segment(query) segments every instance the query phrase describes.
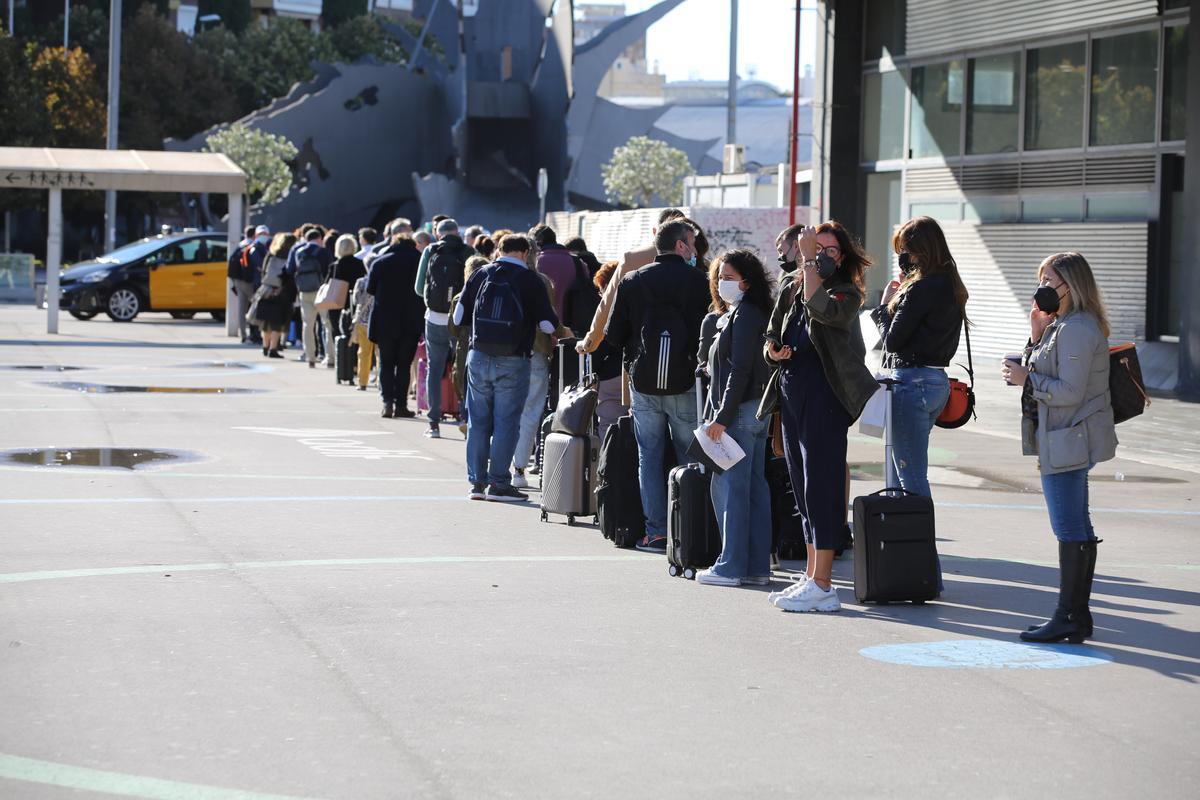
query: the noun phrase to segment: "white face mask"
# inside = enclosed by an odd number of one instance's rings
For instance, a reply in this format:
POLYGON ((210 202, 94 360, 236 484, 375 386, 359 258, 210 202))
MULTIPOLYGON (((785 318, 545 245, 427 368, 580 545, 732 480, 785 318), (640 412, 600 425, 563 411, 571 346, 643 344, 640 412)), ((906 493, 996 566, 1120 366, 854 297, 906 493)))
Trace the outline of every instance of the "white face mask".
POLYGON ((735 305, 740 302, 745 293, 740 287, 740 281, 736 280, 729 280, 721 279, 718 284, 718 292, 721 298, 727 303, 731 305, 735 305))

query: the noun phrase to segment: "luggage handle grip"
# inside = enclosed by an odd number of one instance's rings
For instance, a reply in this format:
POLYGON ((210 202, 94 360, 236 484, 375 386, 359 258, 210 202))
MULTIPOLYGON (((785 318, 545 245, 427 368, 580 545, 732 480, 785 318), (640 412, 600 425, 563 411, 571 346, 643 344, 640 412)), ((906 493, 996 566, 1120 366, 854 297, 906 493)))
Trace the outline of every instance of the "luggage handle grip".
POLYGON ((887 487, 872 493, 868 496, 877 496, 895 494, 910 496, 922 496, 917 493, 898 487, 887 487))

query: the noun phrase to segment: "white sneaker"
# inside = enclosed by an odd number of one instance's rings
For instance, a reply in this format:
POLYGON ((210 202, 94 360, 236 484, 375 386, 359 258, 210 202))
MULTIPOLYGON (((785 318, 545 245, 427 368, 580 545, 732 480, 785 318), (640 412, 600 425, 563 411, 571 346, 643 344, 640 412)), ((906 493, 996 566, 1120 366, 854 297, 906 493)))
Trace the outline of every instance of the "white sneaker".
POLYGON ((831 586, 829 590, 824 590, 819 587, 815 580, 808 580, 800 591, 790 597, 782 597, 775 601, 774 605, 784 611, 797 612, 807 612, 811 611, 828 612, 840 611, 841 607, 836 588, 831 586))
POLYGON ((696 573, 695 579, 697 583, 716 586, 735 587, 740 586, 742 582, 739 578, 730 578, 722 576, 714 572, 710 569, 704 569, 696 573))
POLYGON ((800 591, 809 579, 806 573, 801 573, 794 583, 783 590, 769 593, 768 600, 773 603, 779 598, 792 596, 800 591))
POLYGON ((524 472, 514 472, 511 482, 513 486, 519 489, 525 489, 529 487, 529 484, 525 476, 524 472))

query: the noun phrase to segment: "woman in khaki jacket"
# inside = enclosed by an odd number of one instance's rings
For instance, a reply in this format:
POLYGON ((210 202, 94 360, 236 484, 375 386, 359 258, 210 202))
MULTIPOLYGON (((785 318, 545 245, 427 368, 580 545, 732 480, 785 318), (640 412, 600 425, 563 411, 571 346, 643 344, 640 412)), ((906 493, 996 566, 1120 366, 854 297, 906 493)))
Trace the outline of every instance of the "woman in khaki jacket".
POLYGON ((1007 381, 1024 389, 1022 436, 1024 454, 1038 456, 1043 489, 1052 529, 1059 543, 1060 584, 1058 604, 1050 621, 1019 634, 1024 641, 1080 643, 1093 635, 1093 621, 1088 605, 1094 575, 1098 542, 1089 516, 1088 475, 1093 465, 1114 458, 1117 443, 1109 389, 1109 325, 1102 299, 1089 264, 1079 252, 1058 253, 1045 259, 1037 270, 1040 282, 1030 314, 1031 339, 1025 351, 1024 366, 1005 360, 1002 372, 1007 381))

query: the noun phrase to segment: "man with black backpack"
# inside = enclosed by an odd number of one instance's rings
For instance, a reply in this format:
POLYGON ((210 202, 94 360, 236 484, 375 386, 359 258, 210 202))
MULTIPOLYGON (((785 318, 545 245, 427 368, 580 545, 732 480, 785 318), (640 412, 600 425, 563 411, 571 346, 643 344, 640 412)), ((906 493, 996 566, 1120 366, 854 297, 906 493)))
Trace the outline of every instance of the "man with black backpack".
POLYGON ((436 230, 439 241, 427 247, 422 251, 415 284, 415 292, 423 298, 427 309, 425 316, 425 342, 427 363, 426 394, 429 405, 429 430, 424 434, 430 438, 440 438, 439 424, 442 411, 441 387, 446 366, 452 348, 448 327, 452 299, 463 290, 466 259, 476 254, 474 249, 465 243, 459 235, 457 221, 445 217, 437 223, 436 230))
POLYGON ((312 369, 316 367, 317 341, 316 330, 318 315, 315 306, 317 292, 331 273, 333 257, 322 245, 324 233, 321 228, 314 226, 305 231, 304 242, 294 247, 289 254, 287 271, 293 279, 300 297, 303 334, 304 358, 312 369))
POLYGON ((233 290, 238 299, 238 327, 241 343, 246 344, 259 339, 257 327, 249 324, 247 314, 254 294, 260 283, 260 273, 262 262, 266 252, 265 245, 259 250, 255 250, 255 226, 247 226, 244 230, 244 236, 238 247, 228 257, 227 274, 232 283, 233 290))
POLYGON ((515 234, 503 238, 500 259, 475 271, 467 282, 453 316, 455 325, 470 330, 470 349, 467 360, 467 471, 471 489, 469 499, 519 503, 528 497, 513 486, 509 470, 519 434, 521 415, 529 388, 530 360, 536 330, 552 335, 560 325, 542 279, 525 265, 530 245, 526 236, 515 234))
POLYGON ((656 260, 621 279, 605 332, 606 340, 623 351, 623 360, 631 382, 631 408, 639 451, 639 481, 646 520, 646 535, 636 548, 653 553, 666 551, 667 512, 666 483, 663 477, 667 433, 673 441, 678 461, 682 464, 697 424, 695 386, 696 356, 702 322, 711 301, 708 279, 696 265, 695 231, 688 222, 676 219, 661 226, 655 236, 656 260))

